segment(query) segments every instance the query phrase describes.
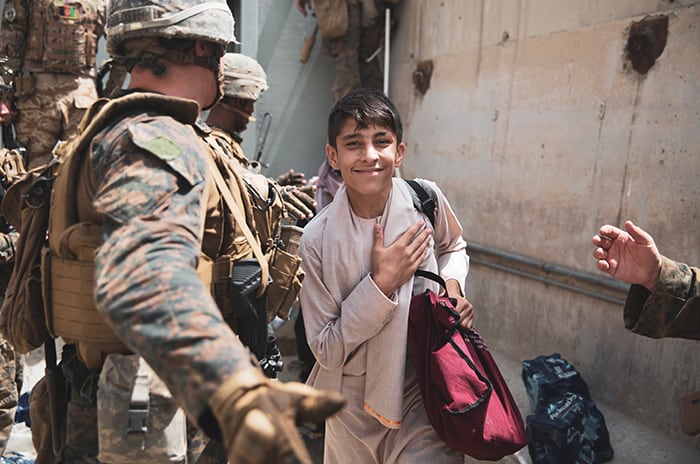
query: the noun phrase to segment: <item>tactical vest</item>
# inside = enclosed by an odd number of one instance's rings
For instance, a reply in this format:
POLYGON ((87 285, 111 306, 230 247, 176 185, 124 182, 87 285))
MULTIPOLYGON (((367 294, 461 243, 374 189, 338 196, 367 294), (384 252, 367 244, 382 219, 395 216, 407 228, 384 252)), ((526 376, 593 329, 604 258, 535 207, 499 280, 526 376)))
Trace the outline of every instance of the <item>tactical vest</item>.
POLYGON ((272 180, 259 173, 257 167, 245 157, 239 143, 228 133, 215 127, 207 139, 211 145, 216 145, 216 151, 221 152, 231 161, 228 165, 228 169, 234 169, 239 182, 239 189, 248 193, 244 197, 245 210, 252 213, 246 220, 256 234, 269 266, 269 271, 272 281, 267 292, 268 320, 272 321, 277 316, 286 319, 290 309, 296 301, 304 275, 300 267, 301 260, 296 251, 303 229, 283 223, 287 213, 279 186, 272 180))
POLYGON ((104 12, 99 10, 101 6, 93 0, 8 0, 4 6, 2 30, 0 37, 4 51, 12 60, 11 64, 16 71, 63 73, 79 75, 91 74, 94 70, 98 36, 102 35, 104 12))
MULTIPOLYGON (((180 100, 158 95, 135 93, 112 101, 100 100, 91 107, 83 120, 81 135, 61 150, 67 154, 57 173, 51 196, 51 213, 48 232, 49 240, 42 254, 43 291, 47 326, 51 335, 63 337, 66 342, 75 344, 80 358, 89 368, 100 366, 108 354, 129 352, 103 320, 95 307, 94 296, 94 252, 99 245, 102 219, 92 205, 96 184, 90 162, 89 146, 94 136, 111 122, 130 114, 143 113, 151 109, 161 115, 169 115, 186 124, 193 124, 197 115, 192 113, 192 107, 180 100)), ((220 282, 230 282, 232 265, 238 259, 251 256, 250 245, 236 233, 230 234, 233 222, 223 211, 221 197, 208 175, 205 214, 203 218, 204 235, 198 273, 207 286, 214 291, 220 282)), ((222 298, 216 298, 220 308, 224 308, 222 298)), ((238 192, 236 184, 231 182, 231 191, 238 192)), ((233 194, 241 199, 240 193, 233 194)))
POLYGON ((243 153, 238 143, 226 132, 218 128, 212 128, 211 134, 215 144, 226 157, 233 161, 232 168, 236 170, 242 188, 248 193, 244 200, 246 204, 246 210, 252 212, 252 217, 248 218, 252 221, 253 230, 257 232, 261 244, 263 248, 263 252, 268 253, 280 231, 280 227, 283 218, 287 214, 279 187, 262 174, 257 173, 243 153))

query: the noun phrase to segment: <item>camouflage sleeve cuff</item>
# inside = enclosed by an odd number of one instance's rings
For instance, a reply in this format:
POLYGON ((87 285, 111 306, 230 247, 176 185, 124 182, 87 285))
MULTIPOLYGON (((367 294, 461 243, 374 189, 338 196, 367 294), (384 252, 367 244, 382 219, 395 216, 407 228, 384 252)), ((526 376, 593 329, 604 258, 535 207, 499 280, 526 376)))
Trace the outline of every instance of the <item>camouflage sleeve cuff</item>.
POLYGON ((668 294, 684 300, 692 296, 693 292, 697 293, 697 288, 698 283, 696 274, 691 267, 685 264, 674 261, 662 256, 662 267, 657 285, 656 292, 668 294))

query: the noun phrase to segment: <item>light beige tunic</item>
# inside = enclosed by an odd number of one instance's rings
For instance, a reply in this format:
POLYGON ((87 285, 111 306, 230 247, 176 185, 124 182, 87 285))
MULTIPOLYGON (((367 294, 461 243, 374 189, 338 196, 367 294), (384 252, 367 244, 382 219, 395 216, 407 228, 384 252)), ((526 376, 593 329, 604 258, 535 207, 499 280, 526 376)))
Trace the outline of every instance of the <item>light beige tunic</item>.
MULTIPOLYGON (((421 292, 430 285, 423 278, 412 279, 399 289, 394 300, 388 299, 376 286, 370 276, 374 224, 380 222, 384 227, 385 245, 391 244, 412 224, 422 219, 432 228, 427 218, 414 209, 409 187, 399 179, 394 179, 393 189, 382 216, 374 219, 359 218, 352 212, 344 187, 339 190, 332 203, 306 226, 300 248, 306 275, 301 294, 305 325, 309 345, 317 360, 307 382, 315 387, 342 392, 348 400, 347 406, 337 415, 327 421, 324 463, 463 463, 463 455, 451 450, 439 440, 429 423, 420 396, 412 362, 408 358, 407 335, 408 309, 414 291, 421 292)), ((433 184, 438 198, 432 248, 420 268, 440 273, 445 279, 455 279, 464 287, 469 262, 462 236, 462 228, 441 191, 433 184)))

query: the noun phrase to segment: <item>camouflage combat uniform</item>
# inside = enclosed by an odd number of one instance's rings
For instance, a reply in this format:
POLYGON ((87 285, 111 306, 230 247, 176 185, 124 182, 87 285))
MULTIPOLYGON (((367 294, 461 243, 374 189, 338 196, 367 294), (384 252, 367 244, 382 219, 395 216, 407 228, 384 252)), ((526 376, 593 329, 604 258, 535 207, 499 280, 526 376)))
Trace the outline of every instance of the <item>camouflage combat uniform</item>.
POLYGON ((639 285, 632 285, 628 294, 624 309, 624 317, 625 327, 633 332, 654 338, 673 337, 700 340, 700 268, 690 266, 662 257, 662 268, 656 290, 651 292, 639 285))
MULTIPOLYGON (((21 358, 10 344, 0 334, 0 457, 4 454, 12 429, 22 381, 22 363, 21 358)), ((15 255, 15 244, 18 236, 17 232, 8 227, 2 227, 8 233, 0 233, 0 304, 2 303, 15 255)), ((4 219, 0 216, 0 223, 4 223, 4 219)))
POLYGON ((97 98, 95 82, 95 60, 98 39, 103 33, 106 5, 106 0, 80 0, 68 2, 64 0, 6 0, 3 10, 2 25, 0 29, 0 53, 9 56, 8 64, 15 72, 15 94, 19 116, 16 125, 17 138, 27 148, 28 168, 42 165, 50 159, 52 149, 58 140, 65 140, 74 132, 86 108, 97 98))
POLYGON ((348 29, 346 34, 338 38, 323 38, 323 47, 332 57, 335 67, 335 78, 333 88, 334 97, 336 101, 349 92, 361 88, 382 89, 383 79, 379 64, 379 58, 375 56, 369 63, 365 61, 381 46, 383 38, 383 17, 379 13, 384 2, 377 0, 346 0, 348 11, 348 29))
MULTIPOLYGON (((96 298, 111 327, 127 345, 143 356, 169 387, 178 404, 183 405, 188 417, 206 430, 213 418, 207 416, 207 402, 222 380, 233 374, 242 365, 250 365, 250 354, 239 343, 195 271, 201 252, 213 259, 224 254, 238 258, 250 255, 250 247, 244 242, 234 243, 233 220, 222 212, 221 198, 215 188, 207 188, 205 156, 219 157, 206 149, 201 139, 206 129, 202 122, 195 130, 197 107, 188 101, 161 97, 171 108, 177 103, 179 117, 144 112, 126 117, 99 133, 92 144, 91 160, 95 177, 94 208, 103 219, 103 242, 96 255, 96 298), (207 210, 203 238, 200 210, 203 194, 207 210), (197 369, 183 369, 184 364, 197 364, 197 369)), ((77 397, 76 392, 84 389, 84 383, 74 385, 68 412, 67 443, 63 453, 64 462, 94 462, 97 454, 96 418, 92 399, 77 397)), ((89 210, 78 220, 92 220, 89 210)))

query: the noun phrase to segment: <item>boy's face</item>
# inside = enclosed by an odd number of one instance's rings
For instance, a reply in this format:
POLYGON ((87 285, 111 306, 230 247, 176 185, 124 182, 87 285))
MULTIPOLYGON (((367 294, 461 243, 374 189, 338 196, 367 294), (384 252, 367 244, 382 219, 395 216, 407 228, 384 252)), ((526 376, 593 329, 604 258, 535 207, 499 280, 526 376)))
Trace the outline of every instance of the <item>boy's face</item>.
POLYGON ((336 139, 336 148, 326 144, 326 152, 329 163, 333 169, 340 170, 344 182, 351 198, 357 195, 370 197, 385 202, 391 189, 394 168, 400 167, 406 146, 402 143, 397 145, 396 135, 388 128, 371 124, 368 128, 360 128, 352 118, 348 118, 344 122, 336 139))

